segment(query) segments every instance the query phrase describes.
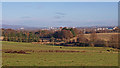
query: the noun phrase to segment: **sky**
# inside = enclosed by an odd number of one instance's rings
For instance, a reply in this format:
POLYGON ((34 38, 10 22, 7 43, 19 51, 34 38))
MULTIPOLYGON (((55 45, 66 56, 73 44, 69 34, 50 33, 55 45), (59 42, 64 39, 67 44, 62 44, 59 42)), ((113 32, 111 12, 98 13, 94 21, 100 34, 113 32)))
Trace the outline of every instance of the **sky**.
POLYGON ((13 25, 19 25, 33 27, 65 27, 63 26, 70 27, 74 27, 97 26, 114 26, 118 25, 118 3, 116 2, 3 2, 2 5, 2 24, 13 25))

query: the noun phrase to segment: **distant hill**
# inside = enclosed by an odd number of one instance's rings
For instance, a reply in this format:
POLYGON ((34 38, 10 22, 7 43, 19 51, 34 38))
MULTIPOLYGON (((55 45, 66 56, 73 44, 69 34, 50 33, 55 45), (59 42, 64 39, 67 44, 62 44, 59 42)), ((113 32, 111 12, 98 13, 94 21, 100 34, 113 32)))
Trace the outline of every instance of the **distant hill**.
POLYGON ((9 28, 12 29, 18 29, 22 27, 23 26, 11 25, 4 25, 3 23, 2 28, 9 29, 9 28))
POLYGON ((17 25, 10 25, 2 24, 2 27, 0 28, 9 29, 13 29, 17 30, 21 29, 28 30, 33 30, 40 29, 35 27, 30 27, 17 25))

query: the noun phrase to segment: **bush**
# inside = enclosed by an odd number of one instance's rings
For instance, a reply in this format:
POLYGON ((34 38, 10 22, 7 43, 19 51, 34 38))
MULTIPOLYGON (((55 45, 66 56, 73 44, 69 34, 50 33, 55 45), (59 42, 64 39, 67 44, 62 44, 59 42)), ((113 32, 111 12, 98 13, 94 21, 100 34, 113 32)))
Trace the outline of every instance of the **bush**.
POLYGON ((104 47, 105 45, 105 41, 100 39, 98 39, 94 42, 94 46, 97 47, 104 47))

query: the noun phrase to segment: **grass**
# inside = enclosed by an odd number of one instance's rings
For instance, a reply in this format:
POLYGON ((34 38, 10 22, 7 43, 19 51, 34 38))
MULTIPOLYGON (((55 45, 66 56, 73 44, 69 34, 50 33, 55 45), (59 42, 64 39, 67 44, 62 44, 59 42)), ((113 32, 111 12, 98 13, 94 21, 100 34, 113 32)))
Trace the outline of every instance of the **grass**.
POLYGON ((110 52, 107 52, 106 50, 111 48, 99 47, 72 47, 56 46, 44 45, 28 43, 8 42, 3 41, 2 44, 2 48, 3 50, 2 55, 3 65, 6 66, 118 66, 118 53, 114 51, 110 52), (30 53, 31 54, 25 54, 9 53, 4 53, 4 51, 8 50, 17 50, 15 51, 24 50, 31 50, 35 51, 33 52, 26 51, 30 53), (72 50, 83 51, 87 51, 85 52, 68 52, 70 53, 66 52, 62 53, 63 52, 37 52, 40 50, 72 50), (63 48, 60 48, 61 47, 63 48))

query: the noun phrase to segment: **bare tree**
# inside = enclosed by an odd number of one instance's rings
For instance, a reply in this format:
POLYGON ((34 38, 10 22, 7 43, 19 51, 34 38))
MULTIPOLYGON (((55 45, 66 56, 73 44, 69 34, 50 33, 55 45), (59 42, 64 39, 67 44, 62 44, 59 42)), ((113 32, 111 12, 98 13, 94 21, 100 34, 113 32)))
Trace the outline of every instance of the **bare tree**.
POLYGON ((94 32, 90 34, 90 44, 93 48, 94 46, 94 44, 97 39, 97 34, 94 32))
POLYGON ((120 44, 119 46, 120 40, 120 34, 119 33, 115 35, 112 35, 110 38, 109 46, 113 47, 114 48, 120 48, 120 44))
POLYGON ((85 34, 79 34, 78 39, 77 37, 77 42, 82 43, 88 43, 88 39, 83 35, 85 34))

